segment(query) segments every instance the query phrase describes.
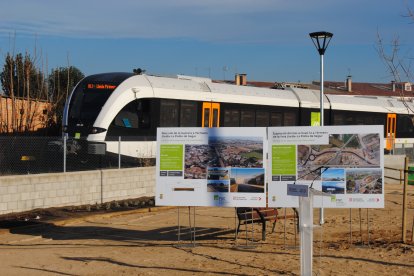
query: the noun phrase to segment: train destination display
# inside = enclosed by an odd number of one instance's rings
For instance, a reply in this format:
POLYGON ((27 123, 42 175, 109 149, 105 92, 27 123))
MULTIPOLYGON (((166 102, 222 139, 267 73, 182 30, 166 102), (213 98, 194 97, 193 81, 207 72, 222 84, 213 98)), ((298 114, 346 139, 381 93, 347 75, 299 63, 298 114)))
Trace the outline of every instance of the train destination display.
POLYGON ((327 197, 315 196, 314 207, 339 208, 384 208, 383 159, 383 126, 361 126, 292 127, 268 127, 268 137, 269 155, 271 170, 268 187, 269 206, 278 207, 298 207, 298 196, 287 196, 287 186, 293 184, 307 185, 315 189, 331 195, 327 197))
POLYGON ((156 205, 193 206, 264 207, 266 203, 266 156, 265 152, 267 148, 266 139, 266 128, 157 128, 156 205))

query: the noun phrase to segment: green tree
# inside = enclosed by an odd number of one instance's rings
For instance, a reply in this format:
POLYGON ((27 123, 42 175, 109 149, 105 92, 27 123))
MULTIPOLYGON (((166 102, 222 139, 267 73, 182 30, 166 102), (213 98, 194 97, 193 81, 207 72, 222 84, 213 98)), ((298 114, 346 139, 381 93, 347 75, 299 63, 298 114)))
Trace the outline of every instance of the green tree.
POLYGON ((66 101, 71 92, 78 82, 85 77, 83 73, 75 66, 70 66, 68 67, 60 67, 52 69, 48 79, 49 89, 49 99, 52 104, 52 111, 56 119, 56 126, 54 126, 58 128, 62 125, 62 121, 64 106, 66 101))

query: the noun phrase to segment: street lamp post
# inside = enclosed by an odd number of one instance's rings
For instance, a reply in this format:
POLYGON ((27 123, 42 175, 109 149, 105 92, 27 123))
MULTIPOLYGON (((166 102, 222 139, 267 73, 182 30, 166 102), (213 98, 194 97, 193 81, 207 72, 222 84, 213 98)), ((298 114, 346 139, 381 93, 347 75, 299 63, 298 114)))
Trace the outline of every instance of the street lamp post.
MULTIPOLYGON (((320 126, 324 126, 324 60, 323 60, 325 52, 329 44, 331 39, 333 36, 333 34, 329 32, 322 31, 320 32, 313 32, 308 34, 311 38, 320 56, 320 126)), ((321 208, 320 211, 320 224, 322 225, 324 222, 324 215, 323 208, 321 208)))
POLYGON ((324 31, 320 32, 314 32, 309 34, 316 48, 320 55, 320 125, 323 126, 324 124, 324 69, 324 61, 323 63, 324 54, 328 46, 333 35, 334 34, 327 32, 324 31))

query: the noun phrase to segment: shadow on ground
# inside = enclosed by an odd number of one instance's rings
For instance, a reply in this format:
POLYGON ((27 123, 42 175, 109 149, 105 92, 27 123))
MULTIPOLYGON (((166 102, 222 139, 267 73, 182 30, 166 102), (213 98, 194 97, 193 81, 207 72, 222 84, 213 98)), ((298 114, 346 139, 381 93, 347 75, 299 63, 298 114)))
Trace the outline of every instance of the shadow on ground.
MULTIPOLYGON (((9 232, 13 234, 39 236, 46 239, 59 240, 80 240, 91 239, 95 240, 132 241, 178 241, 178 235, 180 235, 180 240, 191 240, 192 232, 190 228, 186 227, 181 227, 179 232, 177 226, 171 227, 165 227, 146 231, 131 229, 116 228, 103 226, 61 226, 46 222, 39 222, 30 226, 10 228, 9 232)), ((196 227, 196 240, 211 240, 230 239, 229 234, 234 233, 233 229, 210 228, 196 227)))

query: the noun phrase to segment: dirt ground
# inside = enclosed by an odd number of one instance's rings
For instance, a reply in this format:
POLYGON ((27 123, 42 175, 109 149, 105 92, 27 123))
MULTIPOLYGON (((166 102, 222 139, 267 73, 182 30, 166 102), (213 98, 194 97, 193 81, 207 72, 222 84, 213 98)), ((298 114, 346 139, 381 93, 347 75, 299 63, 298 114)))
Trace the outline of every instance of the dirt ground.
MULTIPOLYGON (((0 275, 283 275, 300 275, 299 235, 296 231, 292 209, 280 209, 279 213, 283 218, 286 210, 287 220, 281 219, 277 222, 275 232, 271 234, 271 225, 268 225, 266 240, 261 241, 261 225, 246 228, 242 226, 239 236, 235 240, 235 208, 195 208, 196 214, 189 214, 189 208, 151 208, 145 207, 113 212, 101 211, 89 212, 87 216, 74 212, 62 212, 60 218, 57 211, 53 216, 26 217, 29 224, 4 222, 0 231, 0 246, 1 258, 0 275), (194 227, 194 217, 196 230, 195 241, 191 242, 188 229, 189 224, 194 227), (180 226, 180 241, 178 241, 178 217, 180 226)), ((314 275, 414 275, 414 246, 411 239, 414 215, 414 186, 409 186, 408 194, 407 235, 407 244, 401 244, 402 202, 402 185, 386 185, 386 201, 384 209, 325 209, 325 225, 314 230, 314 275)), ((315 224, 318 220, 318 211, 315 211, 315 224)))

